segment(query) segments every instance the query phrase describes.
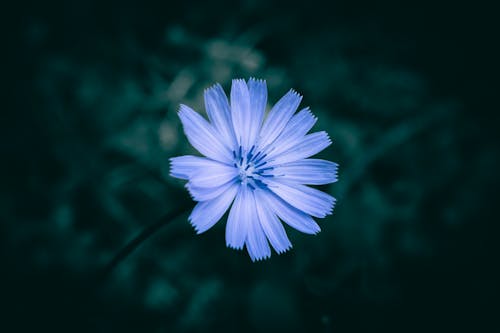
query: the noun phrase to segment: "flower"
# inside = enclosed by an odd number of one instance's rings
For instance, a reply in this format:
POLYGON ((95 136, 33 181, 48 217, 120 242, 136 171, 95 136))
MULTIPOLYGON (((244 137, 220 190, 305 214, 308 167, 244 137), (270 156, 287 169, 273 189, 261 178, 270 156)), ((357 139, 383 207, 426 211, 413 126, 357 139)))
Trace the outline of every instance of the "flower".
POLYGON ((337 178, 337 164, 329 161, 309 158, 321 151, 332 143, 325 131, 308 134, 317 119, 307 107, 295 113, 303 97, 292 89, 276 103, 264 120, 267 101, 267 89, 265 80, 251 79, 247 81, 238 79, 232 81, 230 104, 221 86, 217 84, 206 90, 204 95, 208 121, 186 105, 181 105, 178 114, 189 142, 205 157, 185 156, 171 158, 171 176, 187 180, 186 186, 193 199, 198 202, 188 219, 198 234, 213 227, 229 209, 226 230, 226 243, 229 248, 241 249, 245 246, 253 262, 271 257, 270 244, 279 255, 292 247, 281 221, 304 233, 315 234, 321 230, 312 217, 322 218, 332 213, 336 198, 306 185, 321 185, 335 182, 337 178))

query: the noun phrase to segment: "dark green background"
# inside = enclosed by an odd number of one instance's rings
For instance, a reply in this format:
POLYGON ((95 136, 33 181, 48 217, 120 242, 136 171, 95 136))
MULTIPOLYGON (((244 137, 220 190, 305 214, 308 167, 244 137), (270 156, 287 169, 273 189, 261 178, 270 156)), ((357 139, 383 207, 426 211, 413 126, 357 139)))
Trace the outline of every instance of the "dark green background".
POLYGON ((60 1, 21 3, 4 9, 6 102, 3 112, 0 215, 0 245, 2 249, 0 332, 130 332, 361 332, 374 331, 417 332, 486 331, 498 322, 498 293, 495 216, 499 179, 496 123, 498 110, 491 102, 494 54, 488 48, 499 41, 493 26, 494 12, 477 3, 461 5, 454 2, 386 1, 317 2, 221 1, 200 2, 60 1), (254 76, 268 81, 270 103, 274 103, 290 88, 298 89, 319 120, 314 130, 328 130, 334 144, 320 155, 340 164, 340 182, 321 188, 339 198, 333 215, 319 222, 323 231, 315 237, 288 230, 294 246, 292 252, 253 264, 246 253, 225 249, 224 223, 197 237, 182 214, 169 222, 103 278, 102 269, 123 246, 147 226, 190 201, 182 183, 168 176, 168 157, 194 153, 182 133, 175 111, 181 102, 203 111, 203 89, 219 81, 228 92, 231 78, 254 76))

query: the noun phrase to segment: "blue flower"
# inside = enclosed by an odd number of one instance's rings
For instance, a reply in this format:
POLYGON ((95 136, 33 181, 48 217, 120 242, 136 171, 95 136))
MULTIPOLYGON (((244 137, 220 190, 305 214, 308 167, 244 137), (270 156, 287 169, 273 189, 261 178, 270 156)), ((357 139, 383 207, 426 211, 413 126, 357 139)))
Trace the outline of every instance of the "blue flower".
POLYGON ((242 249, 245 245, 252 261, 271 257, 270 244, 279 255, 292 247, 281 221, 304 233, 315 234, 321 230, 312 217, 322 218, 332 213, 336 198, 306 185, 321 185, 335 182, 337 178, 337 164, 329 161, 309 158, 321 151, 332 143, 325 131, 307 134, 317 120, 307 107, 295 114, 303 96, 291 90, 277 102, 266 117, 267 89, 265 81, 252 79, 247 82, 238 78, 232 81, 230 104, 221 86, 216 84, 205 91, 205 104, 209 121, 187 106, 182 104, 178 113, 188 140, 204 157, 192 156, 171 157, 171 176, 187 180, 186 186, 193 199, 198 202, 189 217, 190 222, 198 233, 205 232, 218 222, 229 209, 226 230, 226 243, 229 248, 242 249))

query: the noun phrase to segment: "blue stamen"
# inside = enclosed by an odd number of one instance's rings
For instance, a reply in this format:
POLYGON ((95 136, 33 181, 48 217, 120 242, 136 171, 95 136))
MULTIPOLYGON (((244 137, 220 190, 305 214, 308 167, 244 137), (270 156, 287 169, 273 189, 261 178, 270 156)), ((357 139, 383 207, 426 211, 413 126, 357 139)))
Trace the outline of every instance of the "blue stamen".
POLYGON ((267 161, 265 161, 255 166, 256 169, 260 168, 259 167, 264 165, 267 164, 267 161))
POLYGON ((263 155, 259 157, 259 158, 254 161, 255 164, 259 163, 259 162, 267 156, 267 154, 263 154, 263 155))
POLYGON ((262 188, 267 188, 267 185, 260 180, 258 179, 254 179, 255 184, 259 187, 262 188))
POLYGON ((252 157, 253 150, 255 149, 255 145, 253 145, 247 155, 247 161, 250 161, 252 157))

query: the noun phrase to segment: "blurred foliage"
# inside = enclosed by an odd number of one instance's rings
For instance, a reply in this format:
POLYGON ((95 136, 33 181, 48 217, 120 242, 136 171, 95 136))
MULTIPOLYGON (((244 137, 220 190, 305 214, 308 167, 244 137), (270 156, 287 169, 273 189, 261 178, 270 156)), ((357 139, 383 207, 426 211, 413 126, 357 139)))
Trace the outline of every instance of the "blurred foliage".
POLYGON ((447 59, 442 53, 458 56, 459 46, 452 41, 439 47, 437 41, 448 29, 435 30, 438 13, 431 14, 426 30, 414 27, 428 7, 409 13, 389 2, 383 9, 336 4, 330 11, 321 6, 271 4, 265 1, 241 1, 237 14, 231 15, 221 8, 235 8, 231 1, 188 4, 61 2, 48 7, 35 4, 25 14, 17 36, 19 51, 15 60, 21 67, 12 81, 18 113, 9 118, 3 145, 9 162, 2 166, 1 220, 1 246, 7 255, 2 297, 9 312, 2 321, 8 332, 49 327, 53 330, 97 332, 177 332, 212 331, 245 332, 324 332, 380 330, 435 331, 487 326, 493 309, 487 306, 496 287, 493 263, 486 259, 494 241, 483 221, 493 220, 491 199, 499 179, 492 171, 499 160, 492 126, 478 122, 486 113, 471 113, 478 90, 459 85, 451 74, 463 58, 447 59), (327 130, 335 143, 320 155, 340 164, 340 182, 322 188, 339 199, 333 216, 321 221, 322 233, 310 237, 288 229, 294 250, 261 263, 251 263, 246 254, 225 248, 224 223, 197 237, 187 222, 187 213, 176 218, 117 266, 109 279, 95 283, 95 276, 122 247, 150 223, 190 200, 181 182, 168 177, 168 157, 194 153, 183 134, 175 112, 181 102, 203 112, 203 89, 219 81, 228 92, 232 78, 252 76, 267 79, 270 105, 291 88, 297 89, 319 119, 315 130, 327 130))

